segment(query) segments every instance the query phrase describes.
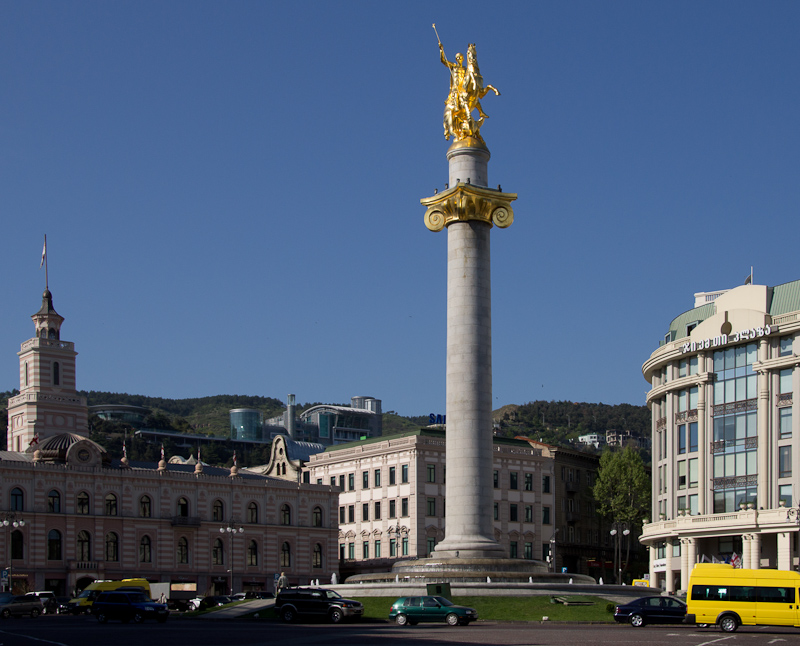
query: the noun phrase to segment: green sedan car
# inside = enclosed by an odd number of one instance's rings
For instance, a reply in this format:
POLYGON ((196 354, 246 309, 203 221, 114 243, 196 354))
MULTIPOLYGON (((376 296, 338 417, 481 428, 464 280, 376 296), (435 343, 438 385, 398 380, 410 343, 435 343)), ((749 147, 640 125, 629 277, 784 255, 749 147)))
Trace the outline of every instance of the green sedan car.
POLYGON ((414 625, 420 622, 428 622, 445 621, 449 626, 467 625, 472 621, 477 620, 478 616, 476 609, 456 605, 444 597, 438 596, 418 596, 414 597, 402 597, 396 600, 390 610, 389 619, 395 621, 399 626, 414 625))

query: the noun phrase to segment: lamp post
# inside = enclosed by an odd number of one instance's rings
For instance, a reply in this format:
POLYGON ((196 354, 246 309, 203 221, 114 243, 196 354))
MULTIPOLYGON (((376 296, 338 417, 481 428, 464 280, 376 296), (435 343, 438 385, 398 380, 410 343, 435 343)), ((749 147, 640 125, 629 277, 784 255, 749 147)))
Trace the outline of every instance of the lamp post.
POLYGON ((232 519, 226 526, 219 527, 219 532, 223 534, 228 533, 229 535, 229 567, 228 571, 230 574, 230 593, 233 594, 233 579, 234 575, 233 568, 233 537, 238 534, 242 534, 244 531, 244 527, 236 524, 232 519))
POLYGON ((617 585, 621 585, 622 577, 621 548, 621 539, 624 535, 626 537, 631 533, 627 522, 613 522, 610 535, 616 539, 614 555, 615 561, 615 572, 617 576, 617 585))
POLYGON ((7 529, 6 534, 6 538, 8 545, 8 562, 6 591, 12 592, 12 580, 11 576, 12 570, 12 559, 13 555, 11 543, 10 528, 16 529, 25 525, 24 519, 15 512, 0 512, 0 524, 7 529))
POLYGON ((552 572, 555 573, 556 571, 556 536, 559 530, 560 529, 556 528, 553 533, 549 541, 550 545, 550 551, 549 558, 552 565, 552 572))

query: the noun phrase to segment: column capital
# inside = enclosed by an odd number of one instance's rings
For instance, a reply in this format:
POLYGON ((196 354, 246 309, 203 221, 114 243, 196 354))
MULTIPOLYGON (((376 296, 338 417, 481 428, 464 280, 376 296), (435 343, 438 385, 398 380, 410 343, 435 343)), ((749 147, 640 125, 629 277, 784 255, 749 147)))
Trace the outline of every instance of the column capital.
POLYGON ((433 196, 421 199, 421 205, 428 207, 424 217, 426 227, 436 233, 454 222, 475 220, 505 228, 511 225, 514 217, 511 202, 517 199, 517 193, 505 193, 501 191, 477 186, 459 181, 455 186, 433 196))

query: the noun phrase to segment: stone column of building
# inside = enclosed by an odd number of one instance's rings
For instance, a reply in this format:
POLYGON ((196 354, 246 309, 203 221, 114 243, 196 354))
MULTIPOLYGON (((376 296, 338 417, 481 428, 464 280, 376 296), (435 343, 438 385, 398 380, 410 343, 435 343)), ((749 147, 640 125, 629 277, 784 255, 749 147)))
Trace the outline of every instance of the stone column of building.
POLYGON ((688 590, 688 584, 689 576, 692 565, 689 558, 689 539, 683 538, 680 539, 681 561, 680 589, 684 590, 688 590))
MULTIPOLYGON (((757 377, 758 399, 757 425, 758 429, 758 470, 756 506, 769 507, 769 482, 767 476, 770 472, 769 465, 769 420, 771 409, 769 399, 770 385, 769 372, 759 369, 757 377)), ((759 342, 758 351, 758 361, 762 363, 768 359, 768 339, 763 339, 759 342)))
POLYGON ((657 580, 657 573, 655 569, 655 563, 657 556, 657 549, 655 545, 648 546, 649 562, 649 569, 650 583, 651 587, 654 586, 657 580))
MULTIPOLYGON (((699 353, 698 358, 698 372, 701 378, 698 384, 697 419, 698 429, 698 483, 706 483, 706 469, 710 454, 706 437, 706 418, 707 414, 706 407, 706 390, 708 386, 705 377, 707 370, 707 361, 705 353, 699 353)), ((701 485, 698 489, 698 506, 697 513, 703 516, 706 512, 706 500, 708 488, 701 485)))
POLYGON ((777 534, 777 570, 792 570, 793 561, 792 556, 792 544, 791 540, 792 534, 787 532, 781 532, 777 534))
MULTIPOLYGON (((689 566, 689 572, 691 572, 697 562, 697 538, 687 538, 687 546, 689 566)), ((686 589, 688 589, 688 578, 686 581, 686 589)))
POLYGON ((752 545, 750 539, 750 535, 744 534, 743 533, 742 537, 742 567, 748 569, 752 566, 750 564, 751 558, 751 549, 752 545))
POLYGON ((671 540, 666 540, 665 581, 664 587, 666 592, 671 594, 675 592, 673 565, 673 545, 671 540))
POLYGON ((760 569, 761 565, 761 533, 755 533, 751 535, 751 541, 750 568, 753 569, 760 569))
POLYGON ((492 448, 491 282, 490 263, 490 231, 493 224, 505 228, 514 221, 510 203, 516 196, 487 188, 489 151, 481 141, 468 137, 454 143, 448 151, 449 171, 449 188, 441 193, 420 201, 426 206, 425 223, 430 230, 439 231, 446 227, 448 238, 447 301, 446 422, 447 486, 445 539, 436 547, 433 558, 477 558, 505 556, 505 550, 495 541, 493 525, 492 448))

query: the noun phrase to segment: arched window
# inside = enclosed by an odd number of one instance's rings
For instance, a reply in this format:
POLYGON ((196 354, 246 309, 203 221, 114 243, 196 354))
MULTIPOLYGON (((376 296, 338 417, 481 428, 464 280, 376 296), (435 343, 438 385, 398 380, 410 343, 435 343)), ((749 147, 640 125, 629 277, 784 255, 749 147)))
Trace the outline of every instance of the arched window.
POLYGON ((144 535, 140 540, 139 551, 139 561, 142 563, 152 563, 152 552, 151 548, 152 546, 150 537, 148 535, 144 535))
POLYGON ((53 513, 61 513, 61 498, 60 493, 56 490, 51 490, 48 494, 48 512, 53 513))
POLYGON ((254 524, 258 523, 258 507, 255 502, 251 502, 248 506, 248 523, 254 524))
POLYGON ((105 553, 106 561, 116 562, 119 561, 119 542, 118 535, 113 532, 109 532, 105 538, 105 553))
POLYGON ((87 561, 91 561, 91 536, 87 531, 83 530, 77 534, 77 560, 85 562, 87 561))
POLYGON ((280 525, 291 525, 291 509, 288 504, 283 504, 280 509, 280 525))
POLYGON ((224 565, 224 547, 223 543, 221 539, 217 538, 213 543, 212 554, 212 564, 217 565, 224 565))
POLYGON ((252 566, 258 566, 258 548, 256 540, 251 540, 248 546, 247 553, 247 565, 252 566))
POLYGON ((140 498, 139 505, 139 516, 143 518, 151 518, 151 500, 149 496, 145 495, 140 498))
POLYGON ((222 501, 218 500, 215 500, 212 506, 212 520, 216 522, 222 522, 224 518, 224 509, 222 501))
POLYGON ((281 549, 280 561, 281 567, 291 567, 291 550, 290 546, 288 542, 283 542, 281 549))
POLYGON ((118 511, 117 508, 117 498, 115 494, 110 493, 105 496, 105 515, 110 516, 117 516, 118 511))
POLYGON ((313 550, 312 563, 312 568, 322 568, 322 547, 320 543, 316 543, 313 550))
POLYGON ((11 490, 10 495, 10 509, 13 511, 23 511, 24 505, 24 496, 23 491, 18 487, 16 487, 11 490))
POLYGON ((61 533, 57 530, 54 529, 49 531, 47 541, 47 560, 62 560, 62 538, 61 533))
POLYGON ((54 328, 50 328, 48 333, 48 337, 51 339, 55 339, 56 337, 56 332, 54 328))
POLYGON ((321 507, 317 506, 312 510, 312 527, 322 527, 322 511, 321 507))
POLYGON ((57 386, 60 385, 60 366, 59 362, 53 362, 53 385, 57 386))
POLYGON ((181 537, 178 541, 177 548, 177 562, 180 564, 189 564, 189 546, 188 541, 185 537, 181 537))
POLYGON ((22 531, 16 530, 11 533, 11 559, 22 560, 24 557, 24 537, 22 531))
POLYGON ((76 513, 79 514, 86 515, 90 513, 90 499, 88 493, 84 491, 77 493, 76 502, 76 513))
POLYGON ((181 497, 178 501, 177 506, 177 515, 180 517, 189 517, 189 505, 188 501, 185 497, 181 497))

